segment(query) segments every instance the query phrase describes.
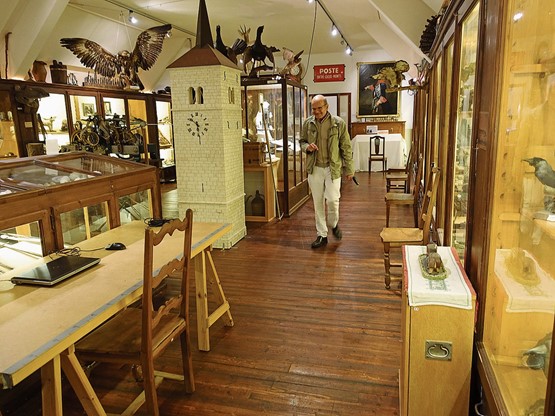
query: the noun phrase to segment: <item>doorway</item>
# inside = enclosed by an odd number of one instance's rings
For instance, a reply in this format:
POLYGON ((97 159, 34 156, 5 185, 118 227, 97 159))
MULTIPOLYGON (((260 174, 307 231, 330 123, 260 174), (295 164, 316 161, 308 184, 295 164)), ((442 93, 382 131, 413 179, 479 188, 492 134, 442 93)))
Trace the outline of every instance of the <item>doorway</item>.
POLYGON ((310 94, 310 101, 316 95, 323 95, 326 99, 328 103, 329 107, 328 111, 333 115, 339 116, 346 122, 348 130, 346 131, 351 132, 351 93, 323 93, 319 94, 310 94))

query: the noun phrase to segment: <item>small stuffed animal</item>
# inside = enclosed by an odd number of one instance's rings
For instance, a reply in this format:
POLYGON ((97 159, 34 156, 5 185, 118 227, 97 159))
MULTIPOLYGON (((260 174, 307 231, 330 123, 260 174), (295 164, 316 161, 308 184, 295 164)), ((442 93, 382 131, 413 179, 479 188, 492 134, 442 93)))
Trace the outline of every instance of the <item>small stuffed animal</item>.
POLYGON ((443 264, 442 260, 440 256, 437 252, 437 245, 432 243, 427 245, 427 260, 426 264, 427 272, 431 274, 437 274, 443 272, 443 264))

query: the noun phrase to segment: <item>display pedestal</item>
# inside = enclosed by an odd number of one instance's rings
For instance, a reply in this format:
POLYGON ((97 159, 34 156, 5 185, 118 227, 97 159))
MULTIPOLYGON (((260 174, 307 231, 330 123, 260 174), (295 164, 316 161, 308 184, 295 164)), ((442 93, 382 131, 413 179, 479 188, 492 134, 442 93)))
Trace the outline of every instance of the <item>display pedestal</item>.
POLYGON ((426 246, 403 246, 404 285, 402 296, 402 355, 400 375, 400 384, 401 416, 468 416, 475 309, 475 293, 467 279, 454 249, 446 247, 437 248, 449 276, 443 280, 428 280, 423 277, 418 262, 419 255, 426 252, 426 246))
POLYGON ((267 162, 257 166, 244 166, 244 172, 245 194, 245 220, 256 222, 268 222, 276 217, 276 206, 275 191, 272 179, 277 186, 277 169, 280 159, 272 156, 272 164, 267 162), (264 199, 264 213, 254 213, 252 207, 252 202, 258 190, 264 199), (273 168, 273 176, 272 173, 272 166, 273 168))

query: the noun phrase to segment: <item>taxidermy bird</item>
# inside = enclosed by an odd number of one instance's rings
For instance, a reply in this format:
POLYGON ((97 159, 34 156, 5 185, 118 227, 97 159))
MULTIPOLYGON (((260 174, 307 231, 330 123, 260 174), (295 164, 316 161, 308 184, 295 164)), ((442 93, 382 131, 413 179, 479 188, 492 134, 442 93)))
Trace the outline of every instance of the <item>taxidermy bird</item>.
POLYGON ((60 42, 62 46, 72 51, 86 67, 94 69, 96 73, 110 78, 119 77, 125 86, 137 86, 141 90, 145 88, 138 75, 138 69, 148 70, 153 66, 161 52, 164 39, 171 30, 171 25, 168 24, 148 29, 142 32, 138 37, 134 48, 132 52, 125 50, 121 51, 114 55, 105 49, 97 43, 93 41, 81 38, 62 38, 60 42))
POLYGON ((277 48, 263 44, 261 38, 264 26, 259 26, 257 30, 257 35, 254 43, 246 48, 244 55, 244 68, 246 73, 246 64, 252 61, 253 65, 250 74, 251 76, 256 74, 261 68, 266 69, 273 69, 275 65, 273 54, 279 51, 277 48), (271 62, 272 66, 266 65, 266 58, 271 62))
POLYGON ((386 83, 388 88, 400 87, 403 79, 405 79, 403 73, 408 71, 410 67, 408 63, 404 60, 396 61, 393 67, 384 67, 379 70, 377 74, 372 76, 375 79, 384 79, 386 83))
POLYGON ((304 51, 303 50, 296 54, 291 50, 287 48, 283 47, 283 59, 287 62, 284 68, 280 71, 280 75, 294 75, 298 76, 298 74, 303 71, 299 71, 300 68, 298 68, 302 59, 301 56, 304 51))
POLYGON ((542 158, 536 157, 528 159, 522 159, 535 168, 535 176, 542 184, 555 189, 555 173, 552 168, 546 160, 542 158))
POLYGON ((243 53, 247 46, 246 42, 242 39, 237 38, 231 47, 226 46, 223 41, 221 35, 221 30, 220 25, 216 25, 216 35, 215 48, 225 56, 229 58, 233 62, 237 65, 237 56, 243 53))
POLYGON ((538 341, 534 347, 524 352, 523 355, 526 359, 526 364, 529 368, 534 369, 542 369, 547 378, 549 367, 550 354, 552 345, 552 333, 548 333, 545 337, 538 341))

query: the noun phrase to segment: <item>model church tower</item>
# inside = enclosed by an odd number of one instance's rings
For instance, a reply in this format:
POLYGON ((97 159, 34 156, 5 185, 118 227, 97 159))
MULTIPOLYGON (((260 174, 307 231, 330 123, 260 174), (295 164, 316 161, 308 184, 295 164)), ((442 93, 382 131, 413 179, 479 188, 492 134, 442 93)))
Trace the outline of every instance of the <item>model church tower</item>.
POLYGON ((233 230, 216 243, 217 247, 229 248, 246 235, 244 203, 244 188, 242 151, 240 89, 240 70, 232 61, 215 49, 211 32, 205 1, 201 0, 199 7, 196 42, 195 46, 169 66, 172 98, 178 200, 180 216, 184 215, 187 208, 194 210, 194 221, 229 223, 233 225, 233 230))

